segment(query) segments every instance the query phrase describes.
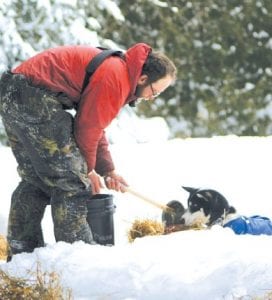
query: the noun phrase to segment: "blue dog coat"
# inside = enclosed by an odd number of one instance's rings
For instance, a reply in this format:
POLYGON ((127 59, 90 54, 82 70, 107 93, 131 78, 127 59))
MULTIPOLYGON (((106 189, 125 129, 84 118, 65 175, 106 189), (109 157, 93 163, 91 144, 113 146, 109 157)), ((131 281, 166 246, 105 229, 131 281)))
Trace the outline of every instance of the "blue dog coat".
POLYGON ((268 235, 272 235, 272 222, 269 218, 263 217, 257 215, 255 216, 249 217, 241 216, 226 223, 223 227, 228 227, 232 229, 236 234, 246 234, 259 235, 263 234, 268 235))

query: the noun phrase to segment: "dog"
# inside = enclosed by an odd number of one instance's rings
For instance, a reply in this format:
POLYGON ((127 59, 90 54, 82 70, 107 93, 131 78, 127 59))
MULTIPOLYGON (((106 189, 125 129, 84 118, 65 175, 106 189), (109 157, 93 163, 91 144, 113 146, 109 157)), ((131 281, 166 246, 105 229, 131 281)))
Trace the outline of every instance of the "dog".
POLYGON ((230 205, 225 197, 217 191, 212 189, 201 189, 189 187, 183 187, 189 194, 188 201, 188 207, 185 212, 181 217, 181 222, 187 226, 200 225, 204 225, 210 227, 217 224, 226 227, 230 228, 237 234, 243 234, 262 235, 260 234, 272 235, 272 222, 269 218, 256 215, 249 217, 239 215, 234 207, 230 205))

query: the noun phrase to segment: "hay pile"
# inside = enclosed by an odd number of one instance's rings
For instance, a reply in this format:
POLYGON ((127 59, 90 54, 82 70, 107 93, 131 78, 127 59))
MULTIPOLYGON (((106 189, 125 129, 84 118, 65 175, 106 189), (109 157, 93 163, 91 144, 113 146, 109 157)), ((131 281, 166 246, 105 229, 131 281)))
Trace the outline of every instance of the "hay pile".
POLYGON ((132 225, 132 226, 128 232, 128 238, 129 242, 133 242, 136 238, 142 237, 150 235, 152 236, 155 235, 159 235, 168 234, 179 231, 190 230, 197 230, 206 229, 206 227, 201 224, 197 224, 192 226, 187 226, 180 224, 168 226, 167 227, 161 222, 156 221, 148 219, 145 219, 141 220, 135 220, 132 225))
POLYGON ((42 272, 39 264, 37 264, 37 269, 33 272, 29 272, 29 279, 24 279, 17 277, 11 276, 7 273, 0 269, 0 300, 15 300, 22 299, 41 300, 39 299, 48 300, 73 300, 71 290, 63 288, 60 284, 60 280, 58 274, 54 272, 49 273, 45 272, 42 272))
POLYGON ((0 260, 6 260, 8 253, 8 246, 6 238, 2 235, 0 235, 0 260))
POLYGON ((128 238, 129 242, 133 242, 136 238, 141 237, 143 237, 149 235, 160 235, 164 234, 164 227, 163 223, 157 221, 146 219, 142 220, 135 220, 131 228, 128 233, 128 238))
POLYGON ((266 293, 266 294, 262 296, 258 296, 250 298, 250 299, 255 300, 272 300, 272 292, 270 292, 266 293))
POLYGON ((187 226, 182 224, 172 225, 165 227, 165 234, 169 234, 173 232, 189 230, 200 230, 207 229, 207 228, 204 224, 200 223, 195 224, 190 226, 187 226))
MULTIPOLYGON (((5 272, 0 268, 0 300, 15 300, 22 299, 41 300, 39 299, 48 300, 73 300, 71 290, 65 289, 61 286, 60 281, 59 275, 55 272, 44 272, 42 271, 39 263, 37 263, 37 267, 35 271, 29 271, 29 278, 23 279, 18 277, 12 276, 5 272)), ((0 235, 0 260, 6 260, 8 255, 8 244, 6 238, 2 235, 0 235)))

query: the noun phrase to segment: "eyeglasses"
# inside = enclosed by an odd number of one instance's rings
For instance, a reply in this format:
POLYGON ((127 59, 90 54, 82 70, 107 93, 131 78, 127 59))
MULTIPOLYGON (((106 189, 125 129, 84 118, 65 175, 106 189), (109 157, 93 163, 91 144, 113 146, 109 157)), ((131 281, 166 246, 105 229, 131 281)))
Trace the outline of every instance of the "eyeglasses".
POLYGON ((161 93, 159 92, 155 92, 153 88, 152 83, 150 83, 150 87, 152 92, 152 97, 154 98, 158 97, 161 93))

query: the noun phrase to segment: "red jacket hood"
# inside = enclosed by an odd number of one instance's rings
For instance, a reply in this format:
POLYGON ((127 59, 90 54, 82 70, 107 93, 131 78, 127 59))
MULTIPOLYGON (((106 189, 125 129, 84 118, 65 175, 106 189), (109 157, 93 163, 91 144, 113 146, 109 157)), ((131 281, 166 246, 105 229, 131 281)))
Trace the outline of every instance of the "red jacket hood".
POLYGON ((148 45, 144 43, 140 43, 136 44, 127 50, 125 54, 125 58, 128 66, 128 70, 131 86, 131 95, 134 95, 139 77, 141 76, 142 69, 145 62, 149 53, 152 51, 152 48, 148 45))

